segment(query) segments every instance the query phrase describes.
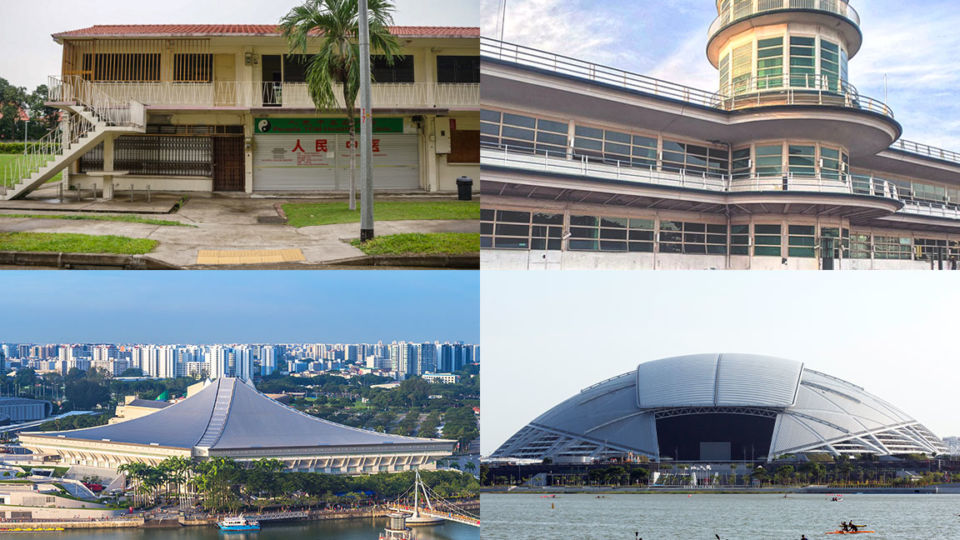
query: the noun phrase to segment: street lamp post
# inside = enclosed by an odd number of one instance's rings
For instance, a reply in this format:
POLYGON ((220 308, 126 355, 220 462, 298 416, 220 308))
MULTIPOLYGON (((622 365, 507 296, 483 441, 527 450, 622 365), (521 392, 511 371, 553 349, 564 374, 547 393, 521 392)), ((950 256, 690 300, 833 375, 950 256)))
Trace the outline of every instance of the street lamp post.
POLYGON ((359 0, 359 11, 360 86, 361 108, 361 174, 363 181, 361 192, 361 220, 360 241, 364 242, 373 239, 374 235, 372 149, 371 80, 368 5, 367 0, 359 0))

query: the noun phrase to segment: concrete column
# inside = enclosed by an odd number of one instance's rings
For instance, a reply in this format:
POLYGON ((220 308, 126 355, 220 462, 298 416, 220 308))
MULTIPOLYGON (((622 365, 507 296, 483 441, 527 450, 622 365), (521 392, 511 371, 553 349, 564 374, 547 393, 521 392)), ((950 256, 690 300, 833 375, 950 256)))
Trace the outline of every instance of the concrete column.
POLYGON ((254 164, 253 160, 254 128, 253 124, 254 120, 253 116, 249 114, 245 114, 243 119, 244 131, 244 139, 245 143, 244 154, 245 166, 244 173, 244 191, 247 193, 253 193, 254 181, 254 164))
MULTIPOLYGON (((114 138, 109 136, 104 139, 104 147, 103 158, 104 172, 107 173, 114 171, 114 138)), ((106 173, 103 177, 103 200, 112 200, 114 196, 113 176, 106 173)))
POLYGON ((435 192, 439 190, 439 185, 436 146, 436 115, 425 116, 425 142, 426 146, 425 159, 425 169, 427 182, 426 187, 429 192, 435 192))
MULTIPOLYGON (((60 122, 62 151, 65 155, 68 150, 67 147, 71 139, 70 120, 70 113, 65 110, 60 122)), ((71 167, 67 166, 62 170, 61 183, 64 190, 67 190, 69 186, 69 175, 71 167)))

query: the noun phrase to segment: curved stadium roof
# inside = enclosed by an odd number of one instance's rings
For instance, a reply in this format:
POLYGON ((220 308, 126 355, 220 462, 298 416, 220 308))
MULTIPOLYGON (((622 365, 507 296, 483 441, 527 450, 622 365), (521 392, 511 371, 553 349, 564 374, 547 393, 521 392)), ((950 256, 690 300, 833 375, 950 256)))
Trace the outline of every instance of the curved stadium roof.
POLYGON ((114 424, 60 432, 34 432, 22 434, 35 438, 88 441, 106 443, 129 444, 190 450, 195 455, 225 455, 249 449, 282 451, 296 449, 300 451, 338 447, 386 447, 399 450, 405 447, 432 447, 450 451, 456 441, 410 437, 386 434, 345 426, 314 417, 288 407, 260 393, 251 385, 234 378, 223 377, 215 380, 193 396, 145 416, 114 424))
POLYGON ((536 418, 495 450, 493 458, 577 460, 632 454, 654 458, 688 455, 687 459, 729 459, 739 451, 739 459, 766 457, 772 459, 785 454, 811 452, 890 455, 913 453, 939 454, 947 451, 941 440, 913 418, 887 402, 846 381, 804 367, 801 362, 765 356, 738 354, 703 354, 668 358, 640 364, 637 369, 587 388, 536 418))

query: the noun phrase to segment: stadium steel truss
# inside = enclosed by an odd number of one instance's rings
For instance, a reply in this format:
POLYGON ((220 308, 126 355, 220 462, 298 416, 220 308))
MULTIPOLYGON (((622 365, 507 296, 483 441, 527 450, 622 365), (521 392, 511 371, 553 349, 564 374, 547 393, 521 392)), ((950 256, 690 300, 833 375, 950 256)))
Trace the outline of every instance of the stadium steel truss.
POLYGON ((641 364, 636 370, 590 386, 536 418, 501 445, 491 458, 550 459, 560 463, 628 456, 696 461, 769 460, 788 454, 806 453, 895 455, 902 454, 945 454, 945 444, 922 424, 888 402, 851 383, 805 367, 801 362, 764 356, 737 354, 703 354, 662 359, 641 364))

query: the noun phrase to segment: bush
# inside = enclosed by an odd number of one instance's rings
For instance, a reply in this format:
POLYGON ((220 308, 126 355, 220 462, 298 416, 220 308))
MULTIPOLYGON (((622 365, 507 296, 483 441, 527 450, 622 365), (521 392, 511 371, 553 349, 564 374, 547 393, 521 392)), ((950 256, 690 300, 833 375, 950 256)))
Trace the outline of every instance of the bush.
POLYGON ((20 142, 6 143, 0 142, 0 154, 22 154, 24 151, 24 143, 20 142))

